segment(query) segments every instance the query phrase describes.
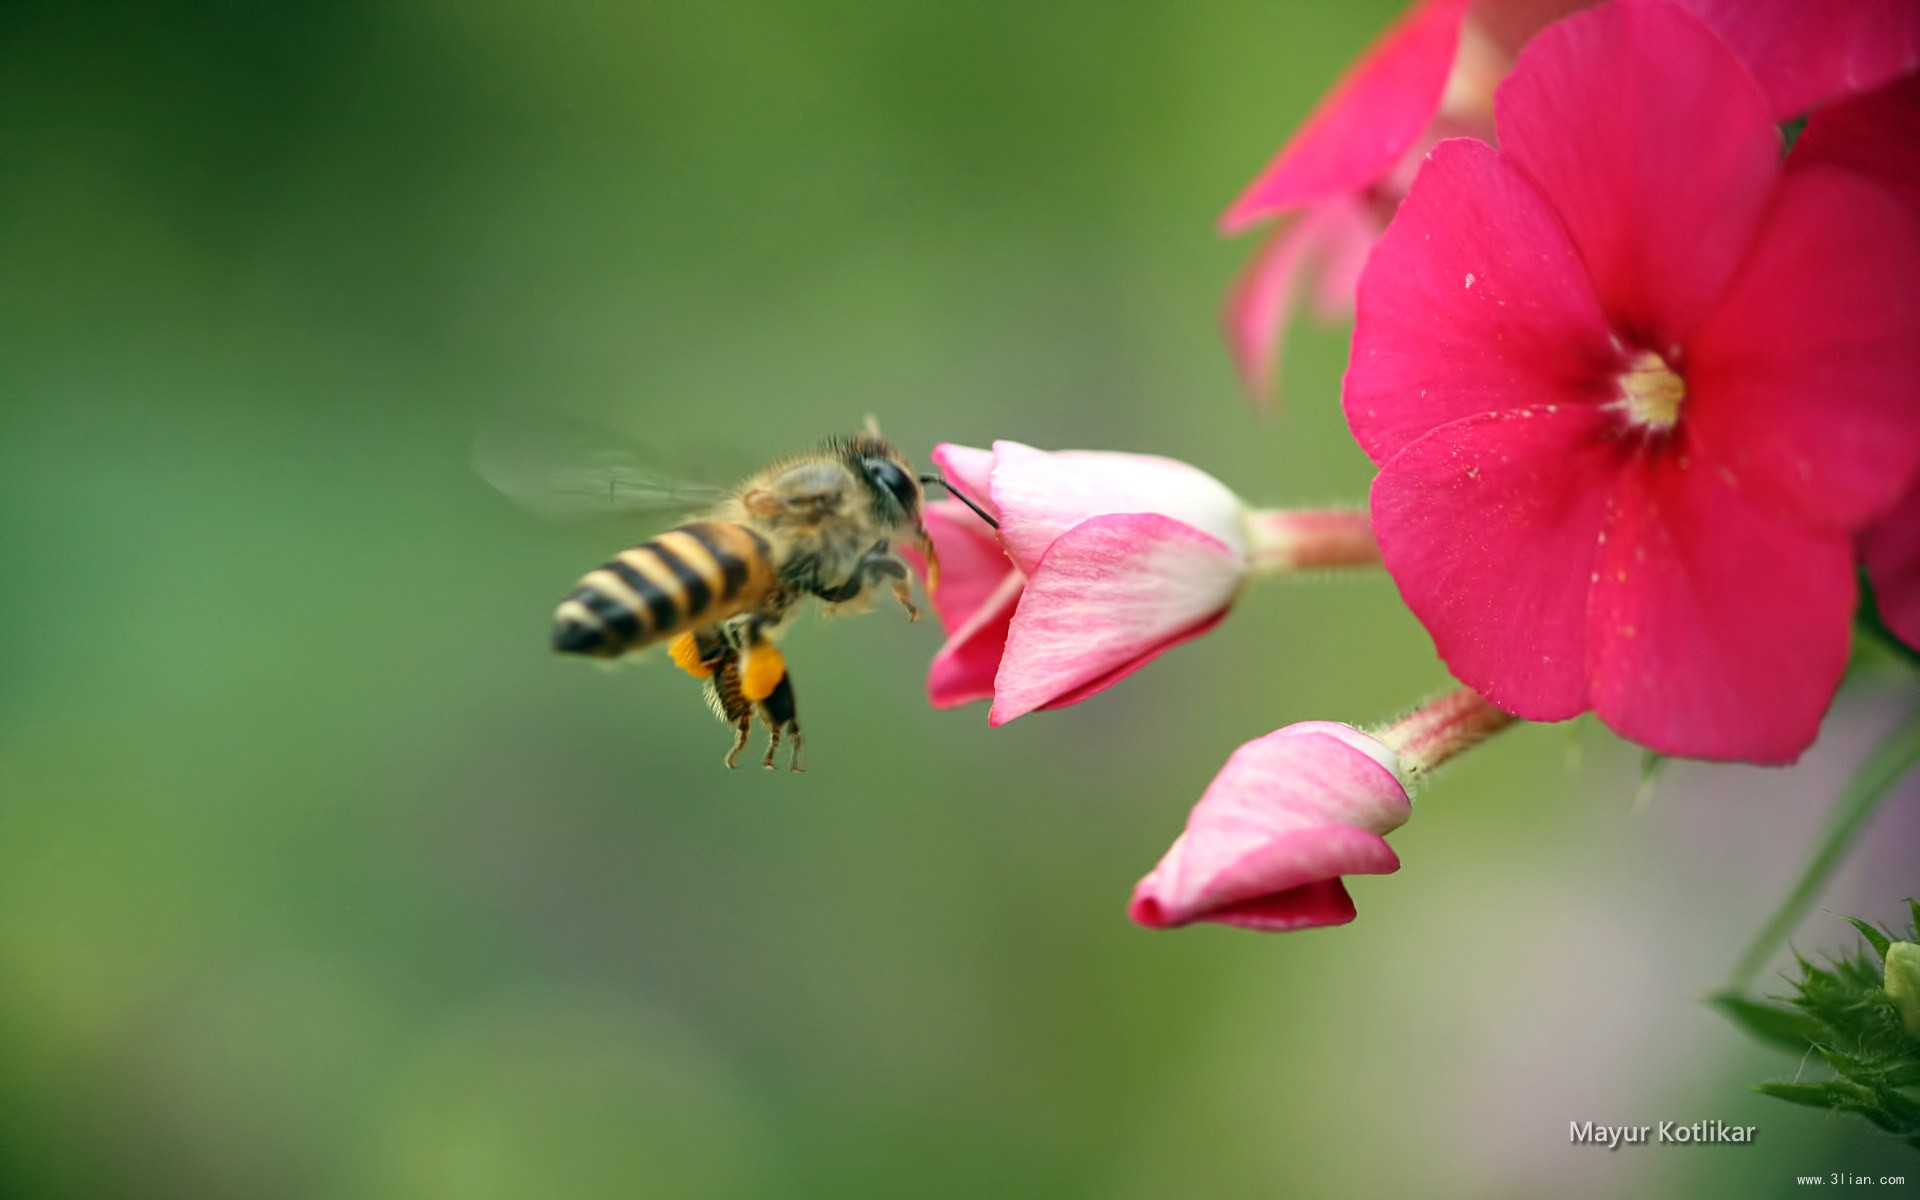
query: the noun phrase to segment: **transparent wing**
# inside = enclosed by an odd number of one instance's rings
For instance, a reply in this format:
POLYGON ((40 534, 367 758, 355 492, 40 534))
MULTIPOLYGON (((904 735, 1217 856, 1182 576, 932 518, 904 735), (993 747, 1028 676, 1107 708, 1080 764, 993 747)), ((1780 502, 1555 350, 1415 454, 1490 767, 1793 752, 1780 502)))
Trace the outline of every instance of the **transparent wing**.
POLYGON ((475 438, 471 465, 486 482, 520 505, 551 521, 572 522, 645 513, 690 512, 714 506, 727 494, 723 488, 689 480, 659 468, 660 454, 616 433, 557 416, 499 419, 483 427, 475 438))

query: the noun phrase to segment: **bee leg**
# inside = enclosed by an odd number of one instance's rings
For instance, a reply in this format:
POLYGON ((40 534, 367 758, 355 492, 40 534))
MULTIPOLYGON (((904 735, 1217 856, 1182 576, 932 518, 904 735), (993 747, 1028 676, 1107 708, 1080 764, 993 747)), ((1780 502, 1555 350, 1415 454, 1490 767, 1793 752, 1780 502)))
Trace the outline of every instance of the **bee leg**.
POLYGON ((734 743, 722 762, 730 769, 734 768, 739 754, 749 739, 754 705, 743 694, 738 661, 730 654, 722 654, 715 658, 705 684, 705 696, 710 708, 734 730, 734 743))
POLYGON ((912 602, 909 583, 905 577, 897 577, 892 581, 891 590, 896 599, 907 612, 910 622, 919 620, 920 613, 916 605, 912 602))
POLYGON ((875 545, 862 559, 861 568, 856 577, 864 580, 867 585, 877 584, 883 579, 888 579, 893 596, 906 609, 910 622, 919 620, 919 611, 912 601, 910 593, 910 573, 905 564, 893 556, 888 543, 883 541, 875 545))
POLYGON ((743 719, 735 728, 735 737, 731 748, 723 760, 726 767, 732 769, 736 767, 739 754, 746 745, 749 739, 751 724, 750 720, 743 719))
POLYGON ((803 743, 797 719, 797 709, 790 676, 785 676, 768 696, 759 705, 760 717, 770 728, 769 744, 762 766, 772 769, 783 732, 791 737, 789 769, 795 773, 804 769, 801 756, 803 743))

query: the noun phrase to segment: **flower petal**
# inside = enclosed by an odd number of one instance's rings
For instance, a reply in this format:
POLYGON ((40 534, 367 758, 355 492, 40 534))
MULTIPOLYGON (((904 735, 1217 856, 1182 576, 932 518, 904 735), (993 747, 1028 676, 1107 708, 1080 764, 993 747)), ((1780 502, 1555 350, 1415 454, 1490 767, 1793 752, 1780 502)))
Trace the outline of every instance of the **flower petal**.
POLYGON ((1627 450, 1609 435, 1613 418, 1599 409, 1582 406, 1485 415, 1445 425, 1406 448, 1383 468, 1372 489, 1372 514, 1385 565, 1453 674, 1503 709, 1532 720, 1562 720, 1587 709, 1585 612, 1593 565, 1611 492, 1627 450))
POLYGON ((993 452, 941 442, 933 451, 931 457, 947 478, 959 486, 966 495, 997 519, 999 515, 991 499, 991 475, 994 459, 993 452))
POLYGON ((1741 63, 1713 31, 1673 4, 1610 4, 1573 15, 1542 31, 1526 48, 1497 98, 1497 125, 1503 153, 1535 180, 1560 215, 1615 326, 1663 355, 1686 339, 1712 306, 1752 241, 1778 177, 1781 142, 1763 94, 1741 63))
MULTIPOLYGON (((1000 587, 1003 579, 1016 570, 989 526, 957 500, 943 500, 928 505, 924 512, 924 522, 941 565, 939 585, 929 595, 942 626, 950 634, 972 619, 977 609, 1000 587)), ((911 554, 911 547, 902 547, 900 552, 911 554)))
POLYGON ((929 702, 936 708, 950 708, 993 698, 996 678, 1003 656, 1009 628, 1025 582, 1019 572, 1008 570, 995 589, 973 612, 967 622, 955 628, 930 665, 928 680, 929 702))
MULTIPOLYGON (((1889 188, 1911 210, 1920 214, 1920 145, 1920 74, 1911 75, 1880 89, 1845 102, 1825 106, 1812 113, 1788 160, 1788 171, 1819 164, 1833 165, 1865 174, 1889 188)), ((1913 11, 1920 15, 1920 5, 1914 5, 1913 11)))
POLYGON ((1301 294, 1314 275, 1315 315, 1328 322, 1352 313, 1358 275, 1380 230, 1362 202, 1343 197, 1320 202, 1277 227, 1269 236, 1236 283, 1223 318, 1228 340, 1245 390, 1263 406, 1270 406, 1276 398, 1282 348, 1301 294))
POLYGON ((1239 553, 1211 535, 1158 513, 1102 515, 1080 522, 1055 540, 1029 580, 1010 627, 989 720, 995 727, 1032 711, 1124 667, 1157 654, 1201 624, 1214 621, 1231 602, 1242 581, 1244 564, 1239 553))
POLYGON ((1224 317, 1225 332, 1245 391, 1264 407, 1274 403, 1281 348, 1305 278, 1312 241, 1313 211, 1283 223, 1269 235, 1241 275, 1229 297, 1224 317))
POLYGON ((1847 533, 1892 505, 1920 469, 1920 242, 1920 223, 1883 188, 1838 168, 1817 165, 1789 171, 1751 256, 1687 351, 1687 395, 1681 413, 1699 455, 1736 476, 1749 502, 1764 505, 1781 520, 1847 533))
POLYGON ((1712 26, 1750 68, 1772 105, 1772 114, 1782 120, 1803 114, 1820 104, 1873 88, 1920 67, 1920 5, 1911 0, 1679 0, 1680 4, 1712 26))
POLYGON ((1363 273, 1351 359, 1344 386, 1346 416, 1355 436, 1374 463, 1384 463, 1407 444, 1438 426, 1459 418, 1550 403, 1573 405, 1611 401, 1619 356, 1582 264, 1552 211, 1534 186, 1483 143, 1462 139, 1441 143, 1429 158, 1363 273))
POLYGON ((1914 487, 1861 541, 1861 553, 1870 578, 1880 614, 1885 625, 1910 647, 1920 648, 1920 486, 1914 487))
POLYGON ((1466 0, 1423 0, 1383 34, 1334 87, 1277 156, 1230 207, 1220 222, 1224 233, 1237 233, 1269 216, 1331 196, 1359 191, 1388 173, 1437 113, 1455 55, 1466 0))
POLYGON ((1159 513, 1205 532, 1240 553, 1245 547, 1240 525, 1242 503, 1225 485, 1210 475, 1186 463, 1156 456, 1123 453, 1072 451, 1048 453, 1012 441, 995 442, 992 493, 1001 521, 1000 538, 1016 564, 1031 576, 1052 543, 1074 525, 1092 516, 1120 513, 1159 513))
POLYGON ((1206 920, 1274 931, 1342 923, 1353 918, 1353 906, 1338 878, 1343 875, 1392 873, 1400 863, 1382 835, 1404 823, 1412 811, 1403 787, 1381 758, 1356 744, 1359 731, 1317 721, 1285 728, 1241 746, 1217 775, 1191 813, 1185 831, 1136 889, 1130 916, 1148 927, 1170 927, 1206 920))
POLYGON ((1613 730, 1655 751, 1680 756, 1771 764, 1791 763, 1811 743, 1847 665, 1855 592, 1850 543, 1842 536, 1806 533, 1780 523, 1756 508, 1722 472, 1676 453, 1638 459, 1623 475, 1599 559, 1588 616, 1588 657, 1594 709, 1613 730))
POLYGON ((1148 653, 1131 659, 1095 678, 1078 685, 1046 702, 1041 708, 1052 709, 1071 706, 1113 686, 1148 665, 1155 659, 1177 646, 1204 636, 1225 618, 1226 612, 1222 610, 1210 619, 1189 627, 1159 643, 1148 653))
POLYGON ((1317 235, 1319 262, 1315 271, 1313 309, 1316 318, 1328 323, 1351 318, 1354 312, 1359 280, 1370 254, 1383 232, 1388 216, 1382 216, 1375 205, 1357 200, 1353 201, 1331 201, 1316 207, 1316 212, 1324 213, 1325 226, 1317 235))

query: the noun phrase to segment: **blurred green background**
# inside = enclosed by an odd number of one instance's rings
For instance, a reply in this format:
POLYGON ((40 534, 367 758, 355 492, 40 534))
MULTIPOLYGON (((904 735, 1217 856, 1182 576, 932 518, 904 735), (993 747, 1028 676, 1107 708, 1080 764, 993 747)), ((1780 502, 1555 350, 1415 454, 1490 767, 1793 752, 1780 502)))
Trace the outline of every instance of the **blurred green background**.
MULTIPOLYGON (((1220 297, 1252 245, 1217 241, 1211 221, 1394 8, 1389 3, 607 3, 10 3, 0 8, 0 438, 5 613, 0 654, 0 1194, 218 1198, 1460 1196, 1786 1194, 1796 1172, 1914 1170, 1854 1127, 1749 1095, 1747 1084, 1794 1071, 1698 1006, 1779 892, 1861 736, 1907 700, 1898 688, 1857 695, 1800 772, 1676 770, 1634 811, 1636 757, 1595 728, 1517 730, 1450 770, 1395 839, 1403 873, 1356 883, 1357 924, 1293 937, 1134 929, 1124 903, 1232 747, 1293 719, 1380 720, 1447 678, 1384 576, 1277 584, 1252 593, 1223 628, 1087 704, 987 731, 984 708, 934 713, 921 687, 939 632, 889 611, 792 635, 813 768, 803 776, 720 769, 727 733, 661 663, 609 674, 547 652, 548 613, 581 572, 652 529, 543 527, 470 474, 471 436, 498 410, 565 411, 703 461, 754 462, 853 427, 870 411, 917 458, 941 440, 1149 450, 1196 461, 1261 502, 1358 502, 1370 473, 1338 417, 1343 330, 1297 338, 1285 413, 1260 420, 1240 401, 1215 324, 1220 297), (1567 1123, 1709 1119, 1761 1125, 1757 1146, 1607 1150, 1567 1145, 1567 1123)), ((1890 808, 1829 905, 1885 919, 1914 884, 1912 798, 1890 808)), ((1800 941, 1833 940, 1834 917, 1817 914, 1800 941)))

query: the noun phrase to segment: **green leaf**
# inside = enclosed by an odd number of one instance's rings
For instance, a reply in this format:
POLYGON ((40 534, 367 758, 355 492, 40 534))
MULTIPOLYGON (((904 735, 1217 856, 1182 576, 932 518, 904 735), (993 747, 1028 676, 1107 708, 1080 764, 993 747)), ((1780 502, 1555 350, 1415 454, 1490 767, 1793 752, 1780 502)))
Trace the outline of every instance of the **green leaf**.
POLYGON ((1804 1053, 1808 1046, 1818 1040, 1822 1031, 1820 1023, 1802 1012, 1732 994, 1723 993, 1709 998, 1707 1004, 1718 1009, 1734 1023, 1757 1040, 1795 1054, 1804 1053))
POLYGON ((1842 1089, 1852 1087, 1835 1082, 1809 1084, 1783 1083, 1764 1083, 1756 1086, 1755 1091, 1795 1104, 1826 1109, 1844 1108, 1859 1103, 1858 1097, 1842 1089))
POLYGON ((1818 1046, 1819 1053, 1839 1073, 1851 1080, 1869 1086, 1878 1081, 1883 1072, 1881 1068, 1858 1057, 1827 1046, 1818 1046))
POLYGON ((1911 1089, 1920 1088, 1920 1060, 1910 1063, 1898 1064, 1885 1069, 1883 1081, 1886 1085, 1897 1088, 1911 1089))
POLYGON ((1884 961, 1892 941, 1883 933, 1859 918, 1846 915, 1845 919, 1854 926, 1873 947, 1880 959, 1884 961))
POLYGON ((1736 966, 1729 991, 1744 992, 1824 890, 1831 875, 1880 803, 1920 760, 1920 715, 1914 716, 1874 749, 1836 800, 1818 844, 1792 890, 1750 944, 1736 966))
POLYGON ((1892 1088, 1882 1088, 1876 1090, 1875 1098, 1880 1108, 1912 1126, 1920 1128, 1920 1102, 1892 1088))

